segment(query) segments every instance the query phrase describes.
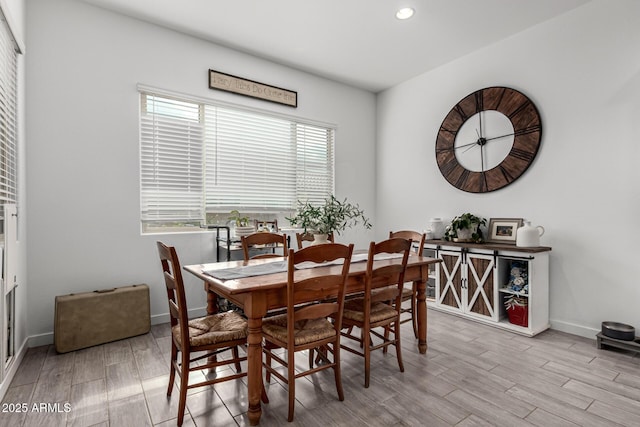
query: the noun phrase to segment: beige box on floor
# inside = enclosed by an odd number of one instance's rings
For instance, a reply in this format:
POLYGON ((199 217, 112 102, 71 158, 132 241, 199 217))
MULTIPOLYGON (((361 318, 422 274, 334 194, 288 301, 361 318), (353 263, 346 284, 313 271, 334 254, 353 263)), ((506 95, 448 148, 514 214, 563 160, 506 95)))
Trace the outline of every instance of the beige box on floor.
POLYGON ((146 284, 128 286, 60 296, 55 297, 54 343, 57 352, 63 353, 147 333, 150 329, 150 310, 149 289, 146 284))

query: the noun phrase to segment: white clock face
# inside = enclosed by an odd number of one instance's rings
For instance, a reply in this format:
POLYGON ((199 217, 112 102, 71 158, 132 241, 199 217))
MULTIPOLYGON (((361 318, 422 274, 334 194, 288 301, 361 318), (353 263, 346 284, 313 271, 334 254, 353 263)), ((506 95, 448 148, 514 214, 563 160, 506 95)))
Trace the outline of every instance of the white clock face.
POLYGON ((483 172, 495 167, 505 159, 511 150, 514 140, 514 129, 509 118, 497 111, 489 110, 477 113, 469 118, 460 128, 455 138, 455 156, 461 166, 468 170, 475 172, 483 172))

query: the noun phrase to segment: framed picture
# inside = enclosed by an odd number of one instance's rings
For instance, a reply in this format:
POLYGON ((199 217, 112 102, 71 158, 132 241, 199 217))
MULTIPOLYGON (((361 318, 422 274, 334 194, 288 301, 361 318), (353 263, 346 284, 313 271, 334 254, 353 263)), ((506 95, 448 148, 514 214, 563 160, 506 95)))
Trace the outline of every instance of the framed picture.
POLYGON ((491 218, 489 225, 489 236, 487 240, 488 242, 508 244, 516 244, 516 230, 523 225, 523 218, 491 218))

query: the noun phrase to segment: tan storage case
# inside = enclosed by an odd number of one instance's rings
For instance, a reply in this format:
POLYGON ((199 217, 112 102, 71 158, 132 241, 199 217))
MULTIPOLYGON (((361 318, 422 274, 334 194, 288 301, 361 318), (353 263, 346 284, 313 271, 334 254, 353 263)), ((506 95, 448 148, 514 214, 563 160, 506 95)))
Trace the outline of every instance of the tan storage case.
POLYGON ((146 284, 135 285, 55 297, 55 311, 54 342, 56 350, 60 353, 64 353, 117 340, 147 333, 150 329, 150 310, 149 289, 146 284))

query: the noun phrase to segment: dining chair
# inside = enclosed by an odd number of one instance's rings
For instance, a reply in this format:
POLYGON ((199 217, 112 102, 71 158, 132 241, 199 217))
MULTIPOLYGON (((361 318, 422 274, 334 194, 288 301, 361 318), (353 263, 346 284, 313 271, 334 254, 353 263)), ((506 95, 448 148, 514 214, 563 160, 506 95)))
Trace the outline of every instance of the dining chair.
MULTIPOLYGON (((167 396, 171 396, 176 373, 180 376, 177 426, 182 426, 186 403, 187 389, 210 385, 247 376, 247 372, 241 372, 240 362, 247 360, 247 356, 239 357, 238 347, 246 344, 248 330, 246 320, 238 314, 231 311, 189 320, 182 275, 179 261, 175 248, 157 241, 157 246, 164 276, 169 306, 171 331, 172 335, 171 349, 170 373, 167 396), (207 369, 214 369, 219 366, 235 364, 236 372, 225 376, 189 384, 189 372, 207 369), (217 354, 228 351, 232 352, 232 358, 217 359, 217 354), (194 365, 192 363, 207 359, 194 365), (206 354, 192 355, 199 352, 206 354)), ((267 396, 263 393, 263 401, 267 396)))
POLYGON ((244 256, 244 260, 275 257, 287 256, 287 237, 285 234, 266 232, 259 232, 240 237, 244 256), (260 253, 250 257, 250 250, 255 248, 260 246, 260 249, 269 249, 272 251, 268 253, 260 253), (276 247, 282 247, 283 252, 280 254, 275 253, 276 247))
POLYGON ((401 372, 404 372, 401 350, 400 315, 402 289, 404 282, 404 276, 412 242, 410 239, 392 238, 378 243, 371 242, 369 247, 365 277, 365 289, 362 297, 347 300, 344 304, 344 311, 342 321, 342 327, 347 330, 341 332, 342 336, 359 343, 360 348, 356 348, 342 344, 343 349, 363 357, 365 364, 365 388, 369 388, 370 378, 371 352, 378 349, 385 349, 391 345, 395 346, 398 363, 401 372), (377 254, 396 254, 402 258, 401 263, 395 262, 391 263, 382 261, 382 264, 374 268, 374 262, 377 254), (360 328, 360 333, 356 335, 353 327, 360 328), (384 328, 384 333, 380 332, 377 328, 384 328), (393 338, 389 338, 390 333, 394 334, 393 338), (388 301, 395 301, 391 305, 388 301))
MULTIPOLYGON (((298 246, 298 250, 303 248, 303 242, 307 241, 311 243, 314 239, 314 237, 313 233, 308 232, 304 232, 302 233, 296 232, 296 238, 298 246)), ((334 243, 334 235, 332 231, 330 234, 329 232, 327 236, 329 242, 334 243)))
POLYGON ((338 398, 341 402, 344 398, 340 368, 340 348, 341 326, 346 282, 354 244, 346 245, 331 243, 307 247, 298 251, 290 250, 288 258, 287 293, 287 312, 281 315, 265 318, 262 326, 265 360, 263 364, 266 371, 266 381, 269 382, 272 374, 288 385, 288 421, 293 421, 295 400, 295 380, 322 370, 333 369, 338 398), (308 268, 318 264, 337 261, 341 259, 342 265, 334 265, 328 274, 320 276, 309 274, 308 268), (309 352, 309 370, 302 370, 295 366, 295 353, 304 350, 309 352), (323 356, 323 363, 313 367, 314 350, 323 356), (271 361, 275 361, 286 368, 286 376, 273 366, 271 361), (279 348, 285 349, 286 355, 281 356, 273 351, 279 348), (298 305, 300 301, 316 301, 317 303, 298 305))
MULTIPOLYGON (((406 283, 402 290, 401 304, 410 300, 410 307, 407 308, 401 307, 401 316, 406 313, 410 313, 410 317, 401 318, 401 324, 411 321, 413 326, 414 335, 417 340, 418 336, 417 307, 417 289, 415 283, 406 283)), ((420 233, 416 231, 406 230, 394 232, 389 232, 389 238, 398 238, 411 239, 413 243, 417 243, 416 252, 417 255, 421 255, 423 250, 426 237, 426 233, 420 233)))

